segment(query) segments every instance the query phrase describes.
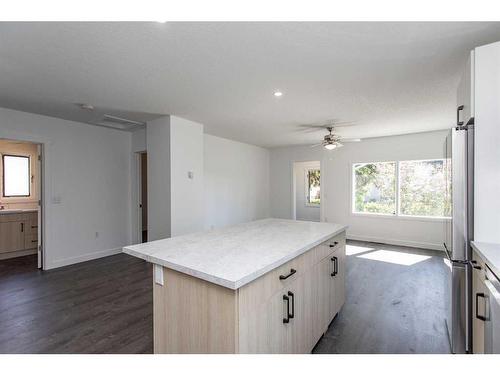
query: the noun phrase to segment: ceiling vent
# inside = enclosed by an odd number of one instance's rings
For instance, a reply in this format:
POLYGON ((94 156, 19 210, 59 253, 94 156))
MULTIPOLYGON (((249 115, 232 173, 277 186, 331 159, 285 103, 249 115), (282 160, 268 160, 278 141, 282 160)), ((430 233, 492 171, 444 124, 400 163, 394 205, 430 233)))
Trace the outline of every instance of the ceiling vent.
POLYGON ((101 126, 110 127, 115 129, 124 130, 133 130, 137 128, 145 126, 146 123, 144 122, 137 121, 106 114, 104 114, 103 119, 99 122, 92 123, 101 126))

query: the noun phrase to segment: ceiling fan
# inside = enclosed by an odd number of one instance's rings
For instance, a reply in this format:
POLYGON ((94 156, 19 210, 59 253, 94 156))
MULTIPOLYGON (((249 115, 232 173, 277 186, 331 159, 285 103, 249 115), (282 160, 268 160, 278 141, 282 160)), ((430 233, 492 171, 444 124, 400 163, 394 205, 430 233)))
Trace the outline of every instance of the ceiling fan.
POLYGON ((303 125, 303 127, 319 130, 320 129, 325 129, 330 134, 325 135, 322 142, 311 146, 311 147, 315 147, 322 146, 328 150, 332 150, 343 146, 343 143, 352 142, 359 142, 362 140, 359 138, 343 138, 337 134, 335 134, 334 128, 341 126, 345 126, 351 123, 346 122, 342 123, 335 123, 331 122, 331 123, 324 125, 303 125))

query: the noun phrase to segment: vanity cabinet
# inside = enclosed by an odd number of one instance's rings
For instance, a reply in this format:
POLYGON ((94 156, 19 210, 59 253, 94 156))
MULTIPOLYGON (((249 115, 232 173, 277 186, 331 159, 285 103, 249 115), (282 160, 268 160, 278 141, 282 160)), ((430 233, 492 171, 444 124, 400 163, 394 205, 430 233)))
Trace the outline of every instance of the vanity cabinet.
POLYGON ((38 245, 38 237, 37 212, 29 212, 25 213, 0 213, 0 257, 3 258, 13 257, 19 255, 27 255, 26 250, 36 249, 38 245))
POLYGON ((0 253, 5 253, 19 251, 25 249, 25 234, 24 232, 26 223, 23 221, 8 221, 4 222, 0 222, 0 253))

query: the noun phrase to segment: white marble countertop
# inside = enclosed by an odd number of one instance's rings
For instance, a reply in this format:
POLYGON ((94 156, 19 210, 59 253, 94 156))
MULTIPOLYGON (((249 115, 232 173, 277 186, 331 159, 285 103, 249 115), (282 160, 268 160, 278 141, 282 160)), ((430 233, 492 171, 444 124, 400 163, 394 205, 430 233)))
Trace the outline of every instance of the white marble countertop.
POLYGON ((39 210, 35 209, 1 209, 0 211, 0 215, 11 214, 16 214, 25 213, 36 212, 39 210))
POLYGON ((231 289, 237 289, 309 250, 315 246, 344 231, 348 227, 339 224, 275 219, 265 219, 214 230, 185 235, 141 244, 124 247, 123 252, 141 258, 149 262, 160 265, 231 289))
POLYGON ((480 242, 472 241, 471 244, 473 248, 479 255, 487 264, 496 276, 500 278, 500 244, 480 242))

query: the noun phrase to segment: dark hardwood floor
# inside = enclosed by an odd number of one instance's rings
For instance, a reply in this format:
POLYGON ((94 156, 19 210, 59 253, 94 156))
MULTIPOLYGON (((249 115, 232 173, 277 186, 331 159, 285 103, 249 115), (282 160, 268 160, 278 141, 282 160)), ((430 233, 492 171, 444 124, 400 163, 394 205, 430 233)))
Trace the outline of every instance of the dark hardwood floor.
MULTIPOLYGON (((152 353, 152 271, 145 261, 121 254, 45 272, 36 270, 36 257, 30 256, 0 262, 0 353, 152 353)), ((347 249, 347 289, 346 304, 316 347, 313 353, 449 353, 449 348, 444 323, 446 308, 444 304, 444 286, 446 271, 442 255, 438 252, 368 243, 349 241, 347 249)))
POLYGON ((386 353, 390 354, 407 353, 451 353, 445 324, 445 319, 448 307, 445 303, 445 283, 448 272, 444 261, 443 252, 355 241, 348 241, 347 249, 346 300, 345 304, 313 351, 315 353, 386 353))
POLYGON ((36 256, 30 256, 7 260, 0 262, 0 353, 152 353, 152 267, 141 260, 124 254, 109 257, 43 272, 36 269, 36 256))

